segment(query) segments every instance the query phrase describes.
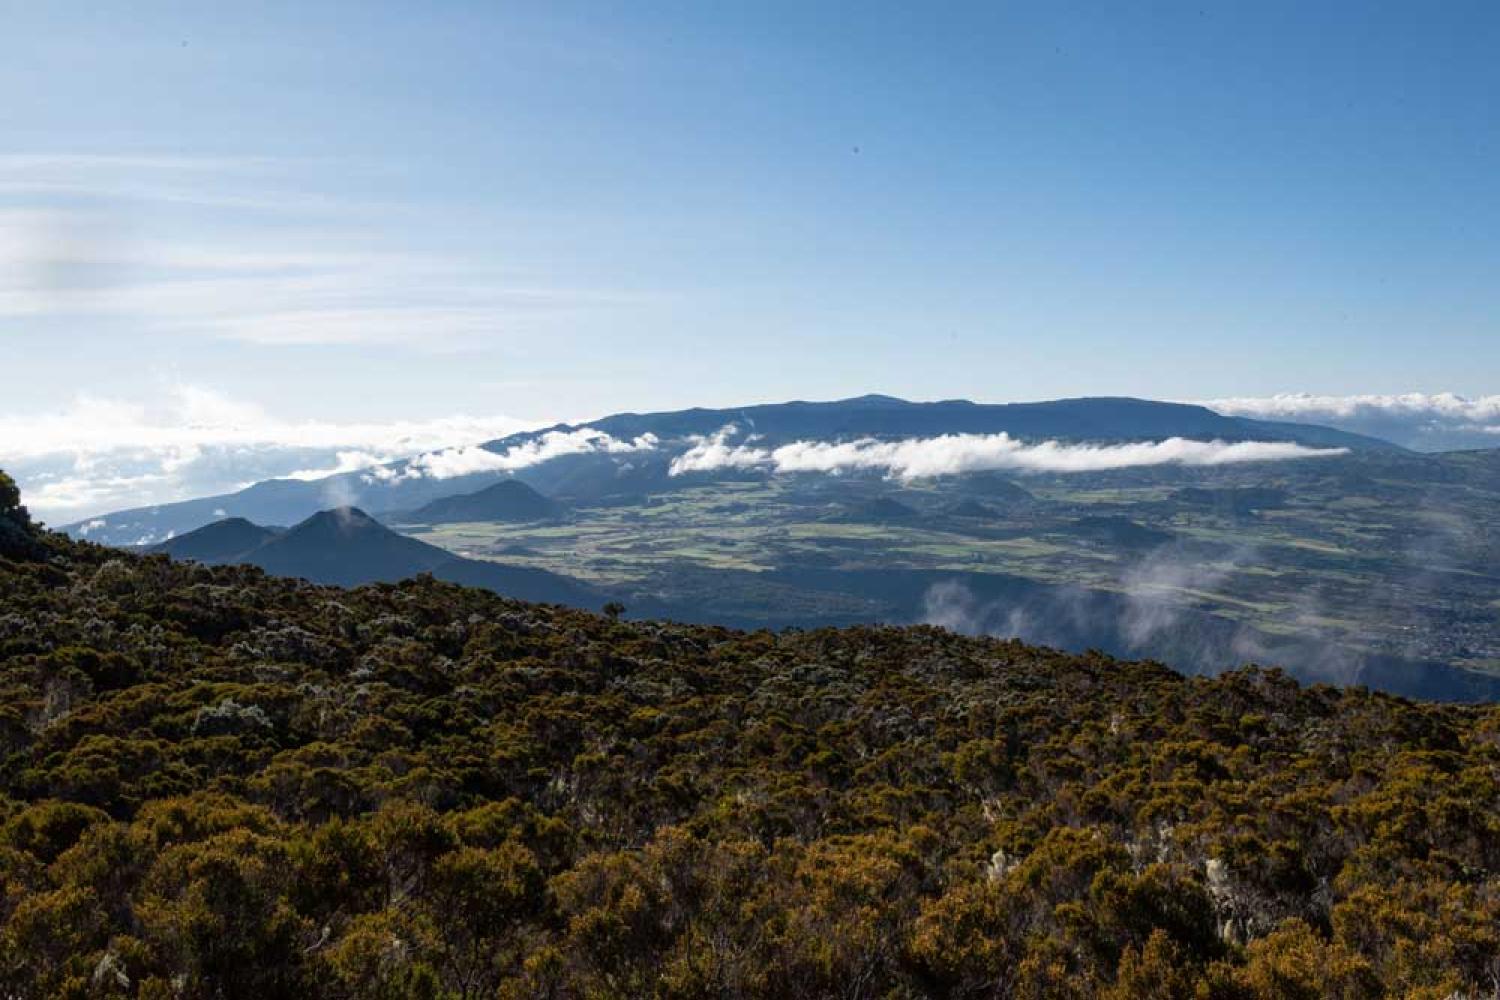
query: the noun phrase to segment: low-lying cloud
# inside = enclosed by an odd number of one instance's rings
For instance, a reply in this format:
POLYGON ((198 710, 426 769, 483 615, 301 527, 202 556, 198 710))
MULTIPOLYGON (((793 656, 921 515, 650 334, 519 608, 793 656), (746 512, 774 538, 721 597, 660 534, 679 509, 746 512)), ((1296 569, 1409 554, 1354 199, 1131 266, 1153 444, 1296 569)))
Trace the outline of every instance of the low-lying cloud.
POLYGON ((1059 441, 1025 442, 1005 434, 955 434, 891 441, 867 438, 846 442, 799 441, 773 448, 759 445, 754 437, 733 444, 738 429, 731 424, 712 435, 694 438, 690 448, 671 462, 671 475, 726 469, 765 469, 780 473, 878 471, 902 480, 993 470, 1044 472, 1090 472, 1159 465, 1207 466, 1345 455, 1347 449, 1320 449, 1287 442, 1251 442, 1199 441, 1176 437, 1161 441, 1102 445, 1064 443, 1059 441))
POLYGON ((1280 394, 1267 397, 1240 397, 1209 400, 1201 404, 1226 415, 1321 424, 1378 437, 1418 450, 1500 447, 1500 394, 1472 398, 1446 393, 1363 394, 1342 396, 1299 393, 1280 394))
POLYGON ((1216 561, 1187 557, 1170 547, 1163 546, 1126 568, 1121 574, 1120 583, 1124 598, 1124 607, 1119 624, 1120 634, 1131 650, 1149 650, 1154 640, 1177 629, 1194 596, 1212 591, 1255 558, 1253 550, 1245 549, 1216 561))
POLYGON ((424 453, 399 466, 372 469, 364 475, 366 482, 392 482, 415 478, 444 479, 485 472, 513 472, 569 455, 597 453, 616 454, 654 450, 660 442, 655 435, 648 433, 631 440, 621 440, 599 430, 585 427, 566 431, 550 431, 501 451, 470 445, 424 453))
POLYGON ((330 475, 379 466, 414 455, 464 448, 538 426, 540 422, 505 416, 458 416, 381 423, 289 420, 271 415, 262 408, 198 386, 180 385, 168 388, 150 402, 82 395, 57 412, 0 416, 0 466, 16 478, 33 513, 55 524, 109 511, 231 491, 268 478, 320 479, 330 475))
MULTIPOLYGON (((974 577, 938 581, 924 592, 919 620, 967 634, 982 634, 1068 649, 1100 648, 1117 655, 1158 659, 1186 673, 1215 673, 1248 663, 1278 664, 1305 680, 1341 684, 1366 682, 1375 660, 1326 628, 1326 609, 1321 607, 1316 593, 1303 595, 1295 605, 1278 613, 1275 634, 1203 609, 1206 592, 1214 592, 1266 563, 1254 549, 1245 547, 1210 555, 1173 546, 1161 547, 1132 562, 1124 562, 1114 585, 1093 590, 1082 586, 1031 583, 1000 594, 974 577)), ((1403 671, 1403 677, 1389 678, 1398 686, 1411 675, 1403 671)))

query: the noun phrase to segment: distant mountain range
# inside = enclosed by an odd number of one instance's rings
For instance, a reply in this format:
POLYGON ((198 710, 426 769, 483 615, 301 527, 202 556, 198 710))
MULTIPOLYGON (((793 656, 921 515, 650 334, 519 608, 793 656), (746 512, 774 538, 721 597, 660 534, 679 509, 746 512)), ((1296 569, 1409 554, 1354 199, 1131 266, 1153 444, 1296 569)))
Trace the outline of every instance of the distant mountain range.
POLYGON ((1371 452, 1402 452, 1390 442, 1324 427, 1224 416, 1202 406, 1124 398, 1084 398, 1033 403, 980 404, 967 401, 911 402, 887 396, 870 395, 834 402, 793 402, 720 409, 696 409, 646 414, 624 413, 581 424, 564 424, 505 437, 468 450, 469 462, 438 469, 418 458, 316 480, 267 480, 230 494, 117 512, 62 527, 68 534, 111 545, 149 545, 225 517, 242 517, 258 524, 292 524, 330 507, 356 505, 376 513, 411 512, 416 517, 449 521, 466 519, 465 510, 512 510, 505 519, 556 516, 545 498, 584 506, 706 482, 761 478, 765 473, 733 467, 674 478, 670 462, 698 440, 733 425, 767 448, 799 441, 892 440, 954 434, 1007 434, 1020 440, 1104 444, 1185 438, 1195 440, 1279 442, 1371 452), (548 452, 548 442, 591 434, 633 447, 548 452), (514 478, 547 495, 539 502, 512 494, 483 495, 485 488, 514 478), (483 460, 488 456, 531 456, 511 463, 483 460))
MULTIPOLYGON (((1102 442, 1157 440, 1173 437, 1235 441, 1292 441, 1308 445, 1401 450, 1387 441, 1324 427, 1224 416, 1202 406, 1119 397, 1089 397, 1030 403, 984 404, 963 400, 912 402, 885 395, 868 395, 834 402, 793 402, 728 409, 693 409, 664 413, 611 415, 586 425, 626 440, 648 433, 664 438, 710 434, 728 423, 744 424, 773 444, 809 439, 922 437, 955 433, 990 434, 1004 432, 1021 439, 1102 442)), ((499 445, 528 436, 516 434, 499 445)))
POLYGON ((302 578, 319 583, 347 586, 402 579, 423 573, 454 582, 483 587, 518 599, 587 607, 599 607, 608 597, 586 584, 546 570, 465 559, 443 549, 394 532, 357 508, 347 507, 319 512, 288 529, 265 528, 238 517, 220 520, 150 548, 154 552, 212 565, 240 563, 255 565, 275 575, 302 578))

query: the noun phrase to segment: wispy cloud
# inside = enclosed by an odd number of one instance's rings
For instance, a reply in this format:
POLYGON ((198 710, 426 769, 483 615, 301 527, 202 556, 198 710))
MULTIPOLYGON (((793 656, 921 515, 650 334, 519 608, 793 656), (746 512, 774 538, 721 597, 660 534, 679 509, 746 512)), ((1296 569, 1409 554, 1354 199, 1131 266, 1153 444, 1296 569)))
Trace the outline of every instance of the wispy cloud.
POLYGON ((150 403, 82 395, 57 412, 0 416, 0 466, 17 476, 32 509, 49 520, 76 519, 100 512, 228 491, 265 478, 313 479, 379 465, 437 449, 460 448, 537 427, 539 422, 507 416, 453 416, 424 420, 376 422, 293 421, 276 417, 258 406, 197 386, 177 385, 150 403))
POLYGON ((275 345, 384 343, 431 351, 489 341, 498 335, 525 336, 592 310, 624 307, 652 298, 637 292, 538 283, 493 264, 440 253, 411 251, 389 228, 398 211, 303 189, 285 181, 286 165, 274 160, 0 154, 0 323, 44 318, 117 319, 141 329, 275 345))
POLYGON ((981 471, 1084 472, 1157 465, 1212 466, 1239 463, 1323 457, 1344 454, 1344 449, 1315 449, 1292 443, 1200 441, 1174 437, 1163 441, 1104 445, 1073 444, 1054 441, 1027 443, 1005 434, 956 434, 892 441, 865 439, 843 442, 799 441, 773 448, 759 446, 752 437, 739 444, 731 443, 738 430, 731 424, 713 435, 695 438, 690 448, 672 461, 670 470, 673 475, 727 468, 763 468, 779 472, 843 472, 872 469, 903 480, 981 471))
POLYGON ((0 154, 0 195, 8 199, 53 204, 60 202, 86 206, 113 206, 123 209, 157 206, 179 206, 266 211, 280 214, 309 213, 346 214, 360 207, 346 198, 285 184, 282 179, 313 161, 255 157, 132 155, 64 152, 0 154))
POLYGON ((1324 424, 1346 430, 1375 435, 1418 450, 1500 446, 1500 394, 1469 398, 1453 393, 1412 393, 1396 394, 1360 394, 1340 396, 1291 393, 1262 397, 1241 397, 1210 400, 1203 404, 1221 413, 1248 417, 1324 424))

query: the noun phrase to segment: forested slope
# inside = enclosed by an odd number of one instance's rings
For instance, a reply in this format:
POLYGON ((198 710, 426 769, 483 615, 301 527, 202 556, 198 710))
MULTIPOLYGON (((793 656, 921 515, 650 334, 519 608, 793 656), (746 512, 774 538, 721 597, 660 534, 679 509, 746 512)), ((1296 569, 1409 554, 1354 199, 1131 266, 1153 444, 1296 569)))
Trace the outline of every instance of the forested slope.
POLYGON ((617 621, 580 611, 524 604, 430 579, 346 590, 108 550, 29 532, 17 500, 0 489, 0 992, 8 996, 429 997, 1263 997, 1492 996, 1500 973, 1500 709, 1421 704, 1361 691, 1300 687, 1273 670, 1188 679, 1160 667, 956 636, 933 628, 860 628, 781 634, 617 621))

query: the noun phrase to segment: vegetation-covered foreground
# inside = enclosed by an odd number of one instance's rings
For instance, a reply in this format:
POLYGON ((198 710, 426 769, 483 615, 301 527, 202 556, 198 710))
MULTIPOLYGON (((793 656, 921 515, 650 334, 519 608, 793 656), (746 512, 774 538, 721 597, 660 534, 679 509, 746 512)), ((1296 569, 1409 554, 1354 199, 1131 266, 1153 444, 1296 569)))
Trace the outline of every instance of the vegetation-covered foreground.
POLYGON ((1299 687, 1273 670, 1188 679, 1159 667, 955 636, 933 628, 860 628, 779 634, 640 623, 518 602, 428 579, 346 590, 111 551, 30 532, 9 481, 0 476, 0 992, 7 996, 672 997, 1493 997, 1500 977, 1500 709, 1419 704, 1368 692, 1299 687))

